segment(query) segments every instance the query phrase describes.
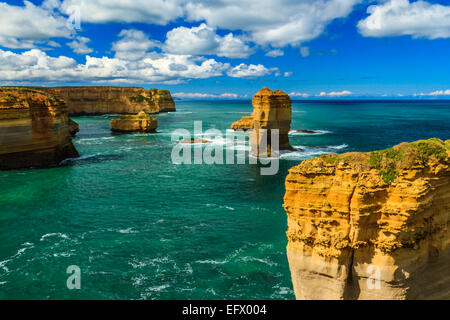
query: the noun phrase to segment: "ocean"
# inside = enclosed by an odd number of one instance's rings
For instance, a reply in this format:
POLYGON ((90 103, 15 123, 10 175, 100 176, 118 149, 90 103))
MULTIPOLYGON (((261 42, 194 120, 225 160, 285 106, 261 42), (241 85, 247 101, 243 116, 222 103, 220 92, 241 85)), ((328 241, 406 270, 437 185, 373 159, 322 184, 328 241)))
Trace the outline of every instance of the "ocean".
MULTIPOLYGON (((81 130, 73 142, 82 157, 65 161, 63 166, 57 168, 0 172, 0 299, 294 299, 286 252, 286 215, 283 208, 284 182, 289 169, 305 159, 323 154, 373 150, 391 147, 401 142, 435 137, 445 140, 450 138, 450 101, 340 101, 293 101, 292 130, 316 130, 317 134, 290 134, 290 142, 299 150, 281 155, 278 174, 265 176, 260 174, 261 164, 174 164, 171 159, 172 150, 177 143, 170 138, 176 129, 194 130, 194 121, 202 121, 203 130, 217 129, 225 133, 232 123, 252 112, 251 101, 177 101, 177 112, 156 115, 159 121, 158 134, 111 134, 108 121, 114 116, 74 117, 81 130), (67 279, 72 275, 66 271, 70 265, 80 269, 80 290, 68 290, 67 279)), ((232 148, 216 137, 212 142, 224 149, 232 148)), ((245 144, 241 150, 249 151, 245 144)))

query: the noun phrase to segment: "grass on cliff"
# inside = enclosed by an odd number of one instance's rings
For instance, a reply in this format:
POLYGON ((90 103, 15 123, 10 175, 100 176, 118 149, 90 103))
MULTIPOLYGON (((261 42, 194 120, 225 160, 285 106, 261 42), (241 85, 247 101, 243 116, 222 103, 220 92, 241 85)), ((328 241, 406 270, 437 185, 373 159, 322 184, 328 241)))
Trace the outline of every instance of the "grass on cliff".
POLYGON ((337 164, 341 162, 348 163, 355 167, 363 169, 376 169, 383 180, 388 185, 392 184, 399 175, 400 171, 416 165, 420 165, 425 166, 431 160, 439 160, 447 158, 447 152, 450 151, 450 140, 444 141, 436 138, 432 138, 427 140, 421 140, 409 143, 403 143, 391 148, 365 153, 354 153, 339 155, 334 154, 330 155, 320 156, 327 164, 337 164))
POLYGON ((151 99, 140 94, 139 94, 136 96, 129 97, 130 102, 141 103, 145 102, 144 101, 148 103, 151 102, 151 99))
MULTIPOLYGON (((57 102, 58 98, 54 95, 44 91, 29 87, 0 87, 0 91, 14 92, 21 93, 37 93, 43 95, 51 102, 57 102)), ((13 99, 9 96, 17 97, 10 93, 7 93, 7 99, 13 99)))

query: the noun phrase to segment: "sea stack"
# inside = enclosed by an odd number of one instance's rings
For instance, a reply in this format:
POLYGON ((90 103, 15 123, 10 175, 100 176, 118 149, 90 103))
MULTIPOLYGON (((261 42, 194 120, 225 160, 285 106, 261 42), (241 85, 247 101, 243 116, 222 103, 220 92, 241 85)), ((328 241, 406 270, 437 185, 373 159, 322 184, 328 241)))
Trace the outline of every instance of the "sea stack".
POLYGON ((294 150, 290 145, 288 134, 290 130, 292 110, 291 109, 291 101, 289 95, 280 90, 273 91, 266 87, 264 87, 254 96, 252 102, 254 110, 252 115, 254 120, 253 127, 250 138, 252 154, 257 157, 268 157, 277 156, 276 150, 272 150, 275 145, 273 139, 273 129, 279 130, 279 150, 294 150))
POLYGON ((409 143, 403 143, 391 149, 366 153, 351 153, 340 155, 329 155, 305 161, 290 170, 286 180, 286 190, 284 205, 288 218, 288 241, 287 252, 295 294, 298 299, 450 299, 450 236, 449 232, 450 202, 450 141, 443 142, 437 138, 409 143))
POLYGON ((116 132, 133 133, 131 132, 142 133, 152 133, 156 132, 157 127, 158 123, 157 119, 151 116, 144 111, 140 111, 137 115, 126 115, 115 118, 110 121, 111 131, 116 132))
POLYGON ((65 102, 60 98, 41 91, 23 88, 0 88, 0 170, 5 170, 35 167, 46 167, 58 165, 62 160, 79 156, 73 145, 69 128, 69 119, 65 102))
POLYGON ((171 112, 176 111, 175 105, 170 93, 168 90, 152 89, 147 90, 142 88, 134 87, 99 87, 89 86, 87 87, 63 87, 41 88, 38 89, 62 97, 67 103, 69 115, 85 115, 108 114, 135 114, 141 111, 144 111, 150 114, 155 114, 165 112, 171 112))

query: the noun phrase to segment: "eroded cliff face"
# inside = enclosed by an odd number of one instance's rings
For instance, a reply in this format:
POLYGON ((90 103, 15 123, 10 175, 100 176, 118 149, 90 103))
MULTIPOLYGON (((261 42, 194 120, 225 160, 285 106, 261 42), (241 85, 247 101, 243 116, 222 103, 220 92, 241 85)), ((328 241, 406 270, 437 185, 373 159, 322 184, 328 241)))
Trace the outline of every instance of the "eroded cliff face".
POLYGON ((53 94, 58 95, 64 99, 68 106, 69 114, 73 115, 94 114, 135 114, 141 111, 154 114, 162 112, 168 112, 175 111, 175 105, 170 93, 168 90, 153 89, 147 90, 142 88, 124 87, 55 87, 53 88, 40 88, 40 89, 53 94))
POLYGON ((405 143, 390 149, 368 153, 354 153, 324 156, 306 161, 291 169, 286 180, 286 193, 284 199, 284 207, 288 216, 288 241, 287 252, 296 299, 450 299, 450 236, 449 231, 450 201, 450 141, 442 142, 438 138, 410 143, 405 143))
POLYGON ((72 143, 69 127, 69 121, 66 104, 62 99, 41 91, 21 88, 0 88, 0 170, 17 169, 31 167, 44 167, 57 165, 64 159, 79 156, 72 143))

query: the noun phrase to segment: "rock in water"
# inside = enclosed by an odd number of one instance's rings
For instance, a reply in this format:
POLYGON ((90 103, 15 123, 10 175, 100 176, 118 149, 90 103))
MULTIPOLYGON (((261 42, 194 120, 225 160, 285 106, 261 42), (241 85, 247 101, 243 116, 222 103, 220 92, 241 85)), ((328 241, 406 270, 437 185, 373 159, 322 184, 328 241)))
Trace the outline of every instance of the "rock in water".
POLYGON ((118 117, 111 120, 110 123, 111 131, 118 132, 128 132, 147 133, 151 133, 156 132, 158 122, 156 118, 152 117, 144 111, 140 111, 137 115, 127 115, 118 117))
POLYGON ((67 107, 64 100, 50 94, 37 90, 21 88, 0 88, 0 170, 17 169, 32 167, 45 167, 58 165, 62 160, 79 156, 73 145, 69 129, 69 120, 67 112, 67 107))
POLYGON ((254 126, 254 119, 252 115, 250 116, 245 116, 231 125, 231 129, 236 130, 244 130, 242 131, 252 130, 254 126))
POLYGON ((187 144, 208 144, 212 142, 210 141, 205 139, 191 138, 189 139, 185 139, 181 141, 180 142, 180 143, 187 144))
POLYGON ((450 198, 450 141, 443 142, 437 138, 410 143, 404 143, 390 149, 368 153, 352 153, 340 155, 329 155, 305 161, 291 169, 287 178, 284 205, 288 218, 288 241, 287 252, 296 299, 450 299, 450 238, 449 234, 450 198))
POLYGON ((264 87, 254 96, 252 102, 254 109, 253 113, 254 123, 253 130, 250 136, 252 154, 258 157, 263 157, 278 156, 272 149, 273 143, 271 129, 279 129, 279 150, 294 150, 290 145, 288 135, 290 130, 292 110, 291 109, 291 101, 289 95, 279 90, 273 91, 266 87, 264 87), (265 139, 264 135, 267 135, 267 145, 261 142, 265 139))
POLYGON ((142 111, 153 114, 164 112, 176 111, 174 102, 168 90, 152 89, 147 90, 142 88, 130 87, 54 87, 50 88, 37 88, 40 90, 60 96, 66 101, 70 115, 85 114, 135 114, 142 111))

